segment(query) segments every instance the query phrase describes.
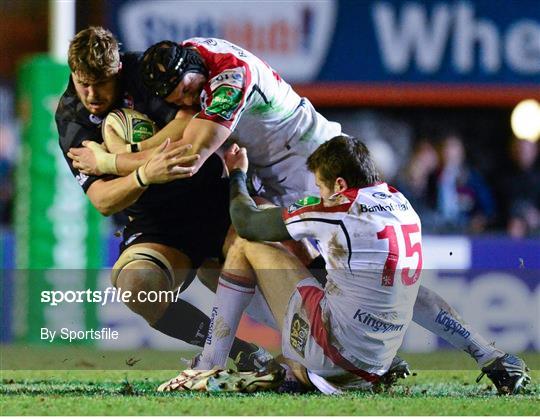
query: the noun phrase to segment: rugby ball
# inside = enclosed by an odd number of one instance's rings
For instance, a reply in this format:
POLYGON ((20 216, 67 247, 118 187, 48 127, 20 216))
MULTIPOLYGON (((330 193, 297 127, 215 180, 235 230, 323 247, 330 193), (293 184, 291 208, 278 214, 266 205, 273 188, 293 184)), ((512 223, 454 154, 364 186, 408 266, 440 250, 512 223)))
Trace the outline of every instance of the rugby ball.
POLYGON ((155 123, 146 115, 132 109, 126 108, 112 110, 104 120, 102 126, 102 135, 106 145, 108 145, 108 135, 106 130, 107 126, 111 126, 122 139, 127 143, 135 144, 145 140, 153 136, 157 130, 155 123))

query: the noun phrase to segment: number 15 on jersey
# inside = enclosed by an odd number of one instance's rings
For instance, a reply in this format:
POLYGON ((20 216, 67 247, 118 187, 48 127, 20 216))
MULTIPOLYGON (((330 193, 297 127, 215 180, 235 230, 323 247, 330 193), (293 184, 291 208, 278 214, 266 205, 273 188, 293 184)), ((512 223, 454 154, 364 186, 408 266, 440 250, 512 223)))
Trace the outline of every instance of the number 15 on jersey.
POLYGON ((422 256, 422 248, 419 240, 413 243, 411 238, 411 234, 420 233, 420 229, 418 224, 401 224, 398 229, 393 225, 388 225, 382 230, 377 233, 378 240, 388 240, 389 244, 389 252, 383 269, 382 278, 382 286, 393 286, 397 267, 399 263, 400 257, 405 257, 408 259, 401 266, 401 280, 403 284, 407 286, 412 285, 417 281, 421 273, 423 261, 422 256), (410 259, 417 254, 417 263, 413 273, 411 275, 411 270, 412 266, 406 266, 406 262, 410 261, 410 259), (405 244, 404 253, 399 245, 400 241, 405 244), (403 240, 398 241, 398 234, 402 235, 403 240))

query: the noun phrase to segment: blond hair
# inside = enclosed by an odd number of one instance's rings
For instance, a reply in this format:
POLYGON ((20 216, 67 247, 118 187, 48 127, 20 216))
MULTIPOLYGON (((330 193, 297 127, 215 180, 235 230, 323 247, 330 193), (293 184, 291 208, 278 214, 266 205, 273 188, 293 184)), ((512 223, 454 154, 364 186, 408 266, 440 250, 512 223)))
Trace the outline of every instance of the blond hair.
POLYGON ((79 32, 71 41, 68 52, 68 63, 70 68, 73 73, 80 74, 92 80, 98 80, 109 77, 117 73, 120 67, 119 43, 112 33, 108 30, 102 27, 92 26, 79 32))

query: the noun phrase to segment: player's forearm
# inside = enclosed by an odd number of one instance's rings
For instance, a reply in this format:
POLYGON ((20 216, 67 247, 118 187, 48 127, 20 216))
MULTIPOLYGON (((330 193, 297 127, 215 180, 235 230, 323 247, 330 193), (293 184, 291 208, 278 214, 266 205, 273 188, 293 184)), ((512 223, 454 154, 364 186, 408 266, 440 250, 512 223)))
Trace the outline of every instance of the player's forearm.
POLYGON ((116 165, 117 171, 119 176, 126 176, 132 173, 133 171, 142 166, 147 162, 151 155, 153 150, 140 151, 142 152, 130 153, 118 154, 116 158, 116 165))
MULTIPOLYGON (((139 146, 140 152, 126 153, 117 155, 116 164, 117 171, 120 176, 125 176, 129 174, 146 163, 150 157, 155 148, 163 143, 167 138, 171 138, 171 142, 178 141, 182 136, 187 125, 191 119, 190 114, 183 114, 183 116, 179 118, 171 120, 166 126, 150 138, 138 144, 139 146)), ((191 154, 198 154, 196 153, 188 153, 191 154)))
POLYGON ((140 186, 137 181, 135 173, 130 175, 109 180, 99 180, 93 183, 87 191, 87 195, 92 203, 101 214, 107 216, 111 215, 124 209, 135 203, 146 189, 140 186))
POLYGON ((143 151, 151 149, 161 144, 168 138, 170 138, 171 142, 177 141, 181 139, 184 133, 185 128, 191 119, 192 118, 188 119, 185 117, 171 120, 164 128, 159 131, 153 136, 146 140, 139 143, 139 150, 143 151))
POLYGON ((223 144, 230 134, 230 130, 227 128, 212 121, 197 118, 193 118, 187 126, 183 137, 181 143, 185 144, 190 143, 192 147, 188 154, 197 154, 201 157, 195 164, 197 171, 208 158, 223 144))
POLYGON ((282 208, 278 207, 269 208, 261 210, 251 198, 248 193, 246 183, 246 174, 238 169, 231 172, 230 177, 230 198, 231 196, 230 210, 231 220, 239 236, 254 241, 279 241, 290 240, 291 238, 281 216, 282 208))

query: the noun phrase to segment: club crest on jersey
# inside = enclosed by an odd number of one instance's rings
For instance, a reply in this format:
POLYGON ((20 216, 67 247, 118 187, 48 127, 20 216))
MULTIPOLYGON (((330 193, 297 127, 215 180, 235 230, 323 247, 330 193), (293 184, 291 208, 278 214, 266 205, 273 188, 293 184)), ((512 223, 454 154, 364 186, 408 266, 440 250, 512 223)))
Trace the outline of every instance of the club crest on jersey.
POLYGON ((296 313, 295 313, 292 320, 290 332, 290 343, 294 350, 304 358, 305 347, 309 334, 309 325, 296 313))
POLYGON ((305 207, 317 205, 321 203, 321 199, 318 197, 309 196, 301 199, 292 204, 288 207, 288 213, 292 213, 300 209, 305 207))
POLYGON ((245 70, 241 67, 236 67, 238 68, 229 69, 222 72, 217 75, 210 80, 210 87, 211 91, 215 91, 219 86, 225 85, 240 88, 244 88, 244 78, 245 70))
POLYGON ((210 116, 218 115, 226 120, 230 120, 235 112, 239 107, 242 100, 242 91, 240 88, 224 85, 217 88, 214 92, 209 106, 205 108, 204 113, 210 116))

